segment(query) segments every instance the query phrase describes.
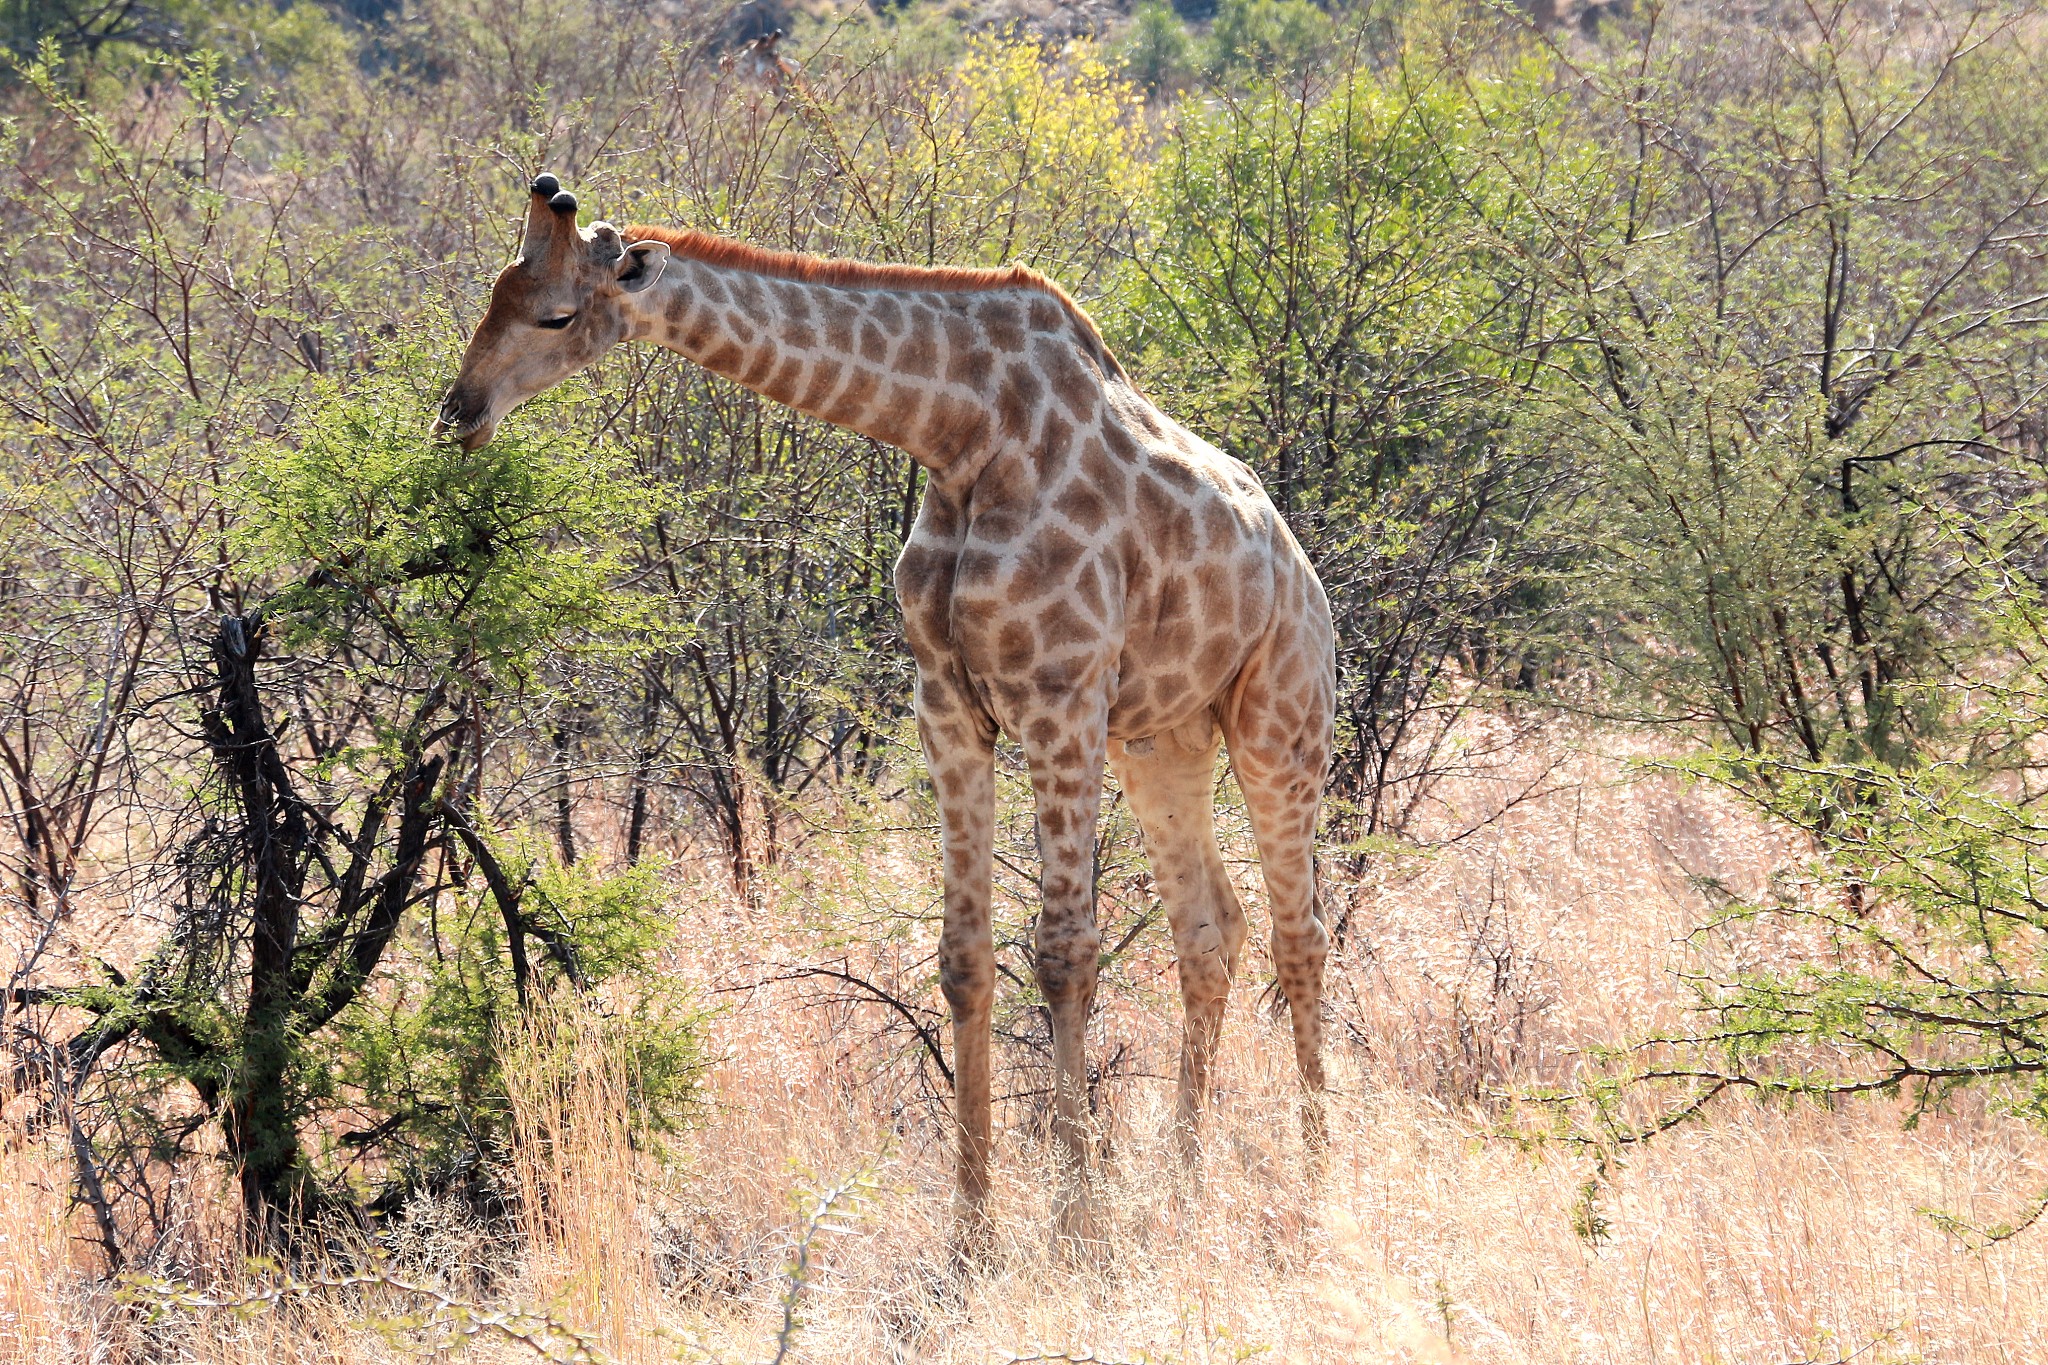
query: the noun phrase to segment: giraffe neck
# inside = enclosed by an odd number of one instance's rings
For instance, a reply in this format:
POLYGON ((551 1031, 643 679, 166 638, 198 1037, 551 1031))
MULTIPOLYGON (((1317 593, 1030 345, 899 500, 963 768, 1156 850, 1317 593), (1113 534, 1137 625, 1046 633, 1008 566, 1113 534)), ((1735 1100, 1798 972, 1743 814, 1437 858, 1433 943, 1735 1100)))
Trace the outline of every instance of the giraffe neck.
POLYGON ((1092 385, 1119 371, 1084 314, 1028 272, 928 272, 886 267, 833 267, 830 278, 788 278, 733 262, 701 259, 678 252, 654 286, 635 296, 633 338, 653 341, 774 400, 905 450, 937 476, 967 476, 1004 442, 1033 440, 1046 368, 1092 385), (1031 403, 1017 402, 1020 390, 1034 396, 1031 403))

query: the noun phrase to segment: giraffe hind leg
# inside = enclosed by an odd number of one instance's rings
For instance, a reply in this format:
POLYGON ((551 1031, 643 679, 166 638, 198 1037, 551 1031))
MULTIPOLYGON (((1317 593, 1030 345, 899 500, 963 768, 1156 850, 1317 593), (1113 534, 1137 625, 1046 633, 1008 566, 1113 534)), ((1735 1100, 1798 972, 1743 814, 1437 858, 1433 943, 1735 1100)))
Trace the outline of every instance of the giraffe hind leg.
POLYGON ((1246 919, 1224 866, 1215 835, 1213 797, 1220 737, 1206 713, 1198 725, 1140 742, 1137 751, 1113 744, 1110 760, 1138 822, 1156 888, 1170 922, 1185 1014, 1175 1113, 1175 1143, 1183 1162, 1192 1166, 1199 1156, 1199 1124, 1208 1099, 1213 1061, 1247 929, 1246 919))
POLYGON ((1279 985, 1291 1015, 1297 1068, 1303 1090, 1302 1125, 1312 1170, 1320 1170, 1327 1139, 1321 1008, 1329 941, 1318 900, 1314 842, 1331 749, 1334 681, 1325 648, 1321 652, 1295 648, 1262 650, 1247 669, 1225 731, 1232 764, 1252 824, 1272 918, 1272 954, 1279 985))

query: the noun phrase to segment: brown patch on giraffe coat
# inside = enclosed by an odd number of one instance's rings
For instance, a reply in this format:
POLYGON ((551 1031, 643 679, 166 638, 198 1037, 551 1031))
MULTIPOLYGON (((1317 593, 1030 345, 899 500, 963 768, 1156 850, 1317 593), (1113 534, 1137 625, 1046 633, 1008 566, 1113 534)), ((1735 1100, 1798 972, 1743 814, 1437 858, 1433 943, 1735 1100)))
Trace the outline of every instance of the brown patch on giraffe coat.
POLYGON ((871 421, 869 434, 879 441, 901 448, 908 445, 918 427, 923 399, 922 391, 909 385, 891 384, 888 389, 877 416, 871 421))
POLYGON ((980 404, 954 398, 939 392, 934 392, 919 441, 929 456, 942 464, 950 463, 965 450, 979 446, 985 440, 989 424, 988 411, 980 404))
POLYGON ((1096 564, 1088 563, 1083 565, 1074 583, 1074 598, 1098 621, 1107 621, 1109 615, 1100 575, 1096 564))
POLYGON ((856 366, 845 386, 833 404, 834 408, 852 418, 857 418, 867 412, 880 388, 882 377, 880 373, 871 369, 856 366))
POLYGON ((982 549, 969 548, 960 552, 957 559, 957 582, 960 587, 983 588, 994 586, 1001 560, 995 553, 982 549))
POLYGON ((996 667, 1006 673, 1020 673, 1029 666, 1037 648, 1037 640, 1030 626, 1020 621, 1011 621, 1003 626, 998 635, 995 659, 996 667))
POLYGON ((738 347, 727 340, 720 339, 719 344, 701 359, 701 363, 717 373, 729 375, 745 360, 745 353, 738 347))
POLYGON ((829 350, 843 354, 852 352, 854 345, 854 334, 858 321, 857 312, 845 296, 836 292, 825 293, 819 301, 824 324, 825 343, 829 350))
POLYGON ((949 547, 921 543, 915 537, 898 556, 897 571, 899 578, 906 577, 919 583, 924 583, 951 576, 956 557, 949 547))
POLYGON ((904 310, 898 300, 885 292, 874 295, 871 310, 872 316, 885 332, 892 336, 902 335, 905 324, 904 310))
POLYGON ((1040 341, 1035 348, 1035 354, 1052 392, 1077 423, 1085 424, 1095 417, 1100 384, 1075 355, 1073 347, 1063 339, 1040 341))
POLYGON ((774 287, 775 296, 779 301, 786 319, 807 323, 812 317, 810 290, 791 282, 777 282, 774 287))
POLYGON ((1127 466, 1141 465, 1145 458, 1145 451, 1123 426, 1120 420, 1105 420, 1102 425, 1103 439, 1111 457, 1127 466))
POLYGON ((1028 486, 1016 457, 1000 456, 990 461, 973 488, 970 499, 971 533, 978 538, 995 543, 1006 543, 1016 537, 1022 528, 1028 508, 1028 486))
POLYGON ((1194 469, 1181 460, 1166 456, 1155 456, 1148 463, 1147 472, 1167 486, 1184 495, 1192 496, 1202 489, 1204 483, 1194 469))
MULTIPOLYGON (((966 643, 985 644, 988 630, 994 620, 997 603, 993 597, 956 590, 952 600, 952 617, 956 636, 966 643)), ((956 588, 963 587, 966 576, 964 561, 956 575, 956 588)))
POLYGON ((727 291, 733 303, 738 307, 757 315, 765 311, 766 301, 760 277, 750 273, 740 272, 727 277, 727 291))
POLYGON ((993 544, 1010 544, 1024 529, 1024 512, 1015 508, 996 508, 990 512, 975 512, 975 537, 993 544))
POLYGON ((1254 638, 1267 628, 1271 613, 1272 591, 1269 570, 1247 576, 1238 583, 1238 629, 1247 638, 1254 638))
POLYGON ((1054 510, 1066 518, 1085 534, 1091 535, 1100 530, 1108 520, 1109 510, 1101 494, 1082 477, 1069 481, 1053 503, 1054 510))
POLYGON ((1072 455, 1073 428, 1058 412, 1048 411, 1045 415, 1033 454, 1041 490, 1053 486, 1059 475, 1065 472, 1072 455))
POLYGON ((1101 637, 1096 625, 1075 611, 1073 605, 1063 599, 1056 599, 1040 612, 1037 623, 1039 635, 1047 650, 1091 643, 1101 637))
POLYGON ((813 349, 818 341, 815 330, 805 321, 790 319, 785 321, 780 335, 784 344, 791 349, 806 351, 813 349))
POLYGON ((1223 676, 1236 660, 1241 648, 1239 641, 1231 634, 1220 634, 1211 637, 1203 647, 1196 661, 1196 666, 1201 676, 1214 678, 1223 676))
POLYGON ((1192 558, 1196 549, 1196 539, 1192 514, 1186 506, 1175 499, 1153 478, 1140 478, 1137 483, 1135 517, 1138 528, 1150 549, 1165 562, 1173 563, 1192 558))
POLYGON ((1082 445, 1078 482, 1084 483, 1100 494, 1108 511, 1119 515, 1128 509, 1129 477, 1126 469, 1112 459, 1102 439, 1091 436, 1082 445))
POLYGON ((763 392, 775 400, 787 404, 794 404, 798 384, 804 368, 804 360, 799 357, 790 357, 784 361, 772 380, 763 386, 763 392))
POLYGON ((676 338, 676 342, 693 358, 701 357, 712 340, 713 334, 708 319, 700 314, 692 315, 690 323, 676 338))
POLYGON ((759 388, 773 370, 776 362, 777 354, 774 348, 769 345, 760 348, 749 362, 735 378, 750 387, 759 388))
POLYGON ((937 376, 938 354, 931 329, 914 322, 908 336, 901 346, 897 360, 898 367, 906 373, 916 377, 931 378, 937 376))
POLYGON ((1231 506, 1221 499, 1210 499, 1203 513, 1203 529, 1207 543, 1212 553, 1233 549, 1240 538, 1242 529, 1238 518, 1231 506))
MULTIPOLYGON (((984 389, 991 375, 996 357, 994 352, 974 341, 953 347, 946 377, 948 381, 978 391, 984 389)), ((949 326, 949 343, 952 338, 953 329, 949 326)))
POLYGON ((975 315, 987 334, 991 345, 1002 353, 1015 353, 1024 349, 1025 339, 1022 314, 1015 303, 1007 298, 997 295, 985 298, 975 310, 975 315))
POLYGON ((1086 548, 1063 528, 1051 526, 1042 528, 1020 557, 1013 584, 1020 593, 1035 597, 1064 585, 1068 576, 1086 548))
POLYGON ((883 364, 888 358, 890 345, 887 335, 869 319, 863 319, 858 328, 858 339, 860 352, 863 358, 877 365, 883 364))
POLYGON ((1169 572, 1162 577, 1159 589, 1154 599, 1155 629, 1162 629, 1170 623, 1177 622, 1185 618, 1191 606, 1185 578, 1177 573, 1169 572))
POLYGON ((1163 622, 1155 631, 1153 639, 1154 649, 1159 656, 1171 659, 1185 660, 1194 652, 1196 641, 1196 630, 1191 618, 1183 616, 1163 622))
POLYGON ((1119 558, 1123 566, 1128 601, 1143 601, 1149 592, 1155 576, 1151 555, 1136 543, 1136 533, 1127 528, 1120 539, 1119 558))
POLYGON ((732 303, 732 297, 722 281, 717 275, 707 271, 699 271, 694 274, 695 293, 709 306, 723 306, 732 303))
POLYGON ((816 364, 809 381, 797 405, 807 410, 817 411, 836 393, 843 373, 843 366, 839 361, 832 359, 820 359, 816 364))
POLYGON ((1043 391, 1041 382, 1035 373, 1025 365, 1009 365, 996 399, 996 410, 1003 435, 1020 440, 1029 437, 1043 391))
POLYGON ((920 508, 919 521, 928 534, 936 539, 951 540, 957 536, 963 524, 960 509, 956 501, 941 490, 928 488, 920 508))
POLYGON ((1228 561, 1211 560, 1197 566, 1193 573, 1201 619, 1223 629, 1228 629, 1235 614, 1234 585, 1236 566, 1228 561))

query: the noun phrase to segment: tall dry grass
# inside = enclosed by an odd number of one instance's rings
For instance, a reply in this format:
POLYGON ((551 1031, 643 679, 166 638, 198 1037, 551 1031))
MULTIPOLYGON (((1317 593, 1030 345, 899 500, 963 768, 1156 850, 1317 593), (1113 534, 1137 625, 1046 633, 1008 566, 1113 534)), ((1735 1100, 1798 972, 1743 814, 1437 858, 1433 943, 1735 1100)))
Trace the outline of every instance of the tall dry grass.
MULTIPOLYGON (((1520 1362, 2025 1361, 2048 1359, 2048 1233, 1973 1252, 1926 1215, 1931 1208, 1994 1223, 2048 1183, 2048 1142, 1967 1100, 1909 1130, 1883 1105, 1784 1110, 1732 1104, 1634 1154, 1590 1187, 1591 1159, 1569 1148, 1524 1148, 1497 1135, 1505 1089, 1570 1077, 1578 1051, 1679 1017, 1673 969, 1699 963, 1683 936, 1705 909, 1701 880, 1754 889, 1799 852, 1704 793, 1627 774, 1614 759, 1562 747, 1445 791, 1436 829, 1454 834, 1546 769, 1545 791, 1463 838, 1339 887, 1353 920, 1333 979, 1333 1151, 1322 1187, 1303 1183, 1288 1039, 1257 995, 1267 967, 1256 948, 1229 1018, 1201 1184, 1186 1189, 1169 1162, 1170 1080, 1178 1027, 1162 934, 1122 965, 1094 1024, 1093 1055, 1127 1058, 1100 1086, 1102 1248, 1077 1258, 1048 1239, 1051 1167, 1031 1091, 1033 1060, 1014 1056, 998 1151, 997 1250, 974 1275, 954 1274, 948 1258, 949 1163, 943 1107, 896 1016, 781 970, 828 953, 879 980, 915 983, 931 927, 920 919, 889 943, 851 944, 827 908, 894 897, 906 912, 930 903, 935 877, 920 841, 854 858, 827 836, 793 857, 773 892, 749 904, 685 879, 669 965, 701 985, 714 1065, 702 1123, 664 1148, 633 1129, 625 1102, 631 1079, 599 1016, 571 1011, 508 1037, 519 1140, 511 1159, 521 1221, 498 1230, 453 1207, 420 1209, 402 1269, 478 1300, 552 1312, 616 1360, 788 1360, 977 1362, 1039 1353, 1194 1362, 1383 1360, 1520 1362), (814 1191, 858 1171, 872 1177, 867 1198, 812 1244, 793 1337, 782 1337, 789 1266, 814 1191)), ((0 1349, 21 1360, 384 1361, 454 1338, 388 1327, 408 1303, 386 1291, 310 1294, 257 1318, 186 1312, 144 1329, 91 1276, 54 1154, 17 1145, 0 1154, 0 1349)), ((222 1298, 262 1283, 263 1275, 222 1264, 207 1288, 222 1298)), ((483 1333, 472 1347, 485 1360, 532 1356, 523 1342, 483 1333)), ((1800 945, 1757 940, 1713 950, 1756 960, 1800 945)))

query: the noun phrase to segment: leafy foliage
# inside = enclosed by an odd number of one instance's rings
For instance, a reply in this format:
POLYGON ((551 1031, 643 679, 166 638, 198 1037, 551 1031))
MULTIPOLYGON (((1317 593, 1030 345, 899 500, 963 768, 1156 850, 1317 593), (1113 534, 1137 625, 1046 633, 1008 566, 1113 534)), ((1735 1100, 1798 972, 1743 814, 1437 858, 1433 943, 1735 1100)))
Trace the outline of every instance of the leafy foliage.
POLYGON ((550 651, 624 643, 641 618, 615 601, 611 588, 623 569, 623 536, 646 518, 644 493, 618 454, 548 434, 549 403, 523 415, 502 438, 469 453, 429 438, 419 425, 420 391, 403 370, 384 368, 343 395, 328 384, 314 388, 309 420, 290 440, 252 453, 242 489, 246 503, 239 529, 250 568, 266 574, 305 574, 273 597, 272 608, 292 625, 287 644, 344 648, 366 627, 396 645, 406 660, 470 677, 481 686, 531 680, 550 651))
MULTIPOLYGON (((1580 42, 1490 7, 1411 5, 1368 16, 1291 0, 1226 0, 1201 39, 1158 4, 1102 48, 970 36, 937 5, 795 21, 786 67, 745 61, 719 7, 485 0, 99 11, 21 0, 0 11, 18 55, 0 133, 13 175, 0 192, 0 695, 12 1042, 49 1123, 68 1115, 80 1189, 112 1259, 165 1234, 160 1185, 218 1127, 257 1210, 420 1182, 489 1154, 505 1081, 493 1029, 563 991, 611 1003, 656 1126, 688 1112, 689 1004, 660 985, 659 855, 708 841, 747 888, 807 833, 808 802, 929 821, 905 739, 909 689, 888 582, 924 477, 903 455, 779 409, 650 348, 625 348, 469 456, 429 443, 425 421, 490 276, 514 252, 516 183, 548 166, 609 213, 845 257, 1037 266, 1086 301, 1148 392, 1261 475, 1330 587, 1342 642, 1343 716, 1333 845, 1360 861, 1396 846, 1442 775, 1472 764, 1471 706, 1528 697, 1729 747, 1693 767, 1819 840, 1818 890, 1735 911, 1720 932, 1794 913, 1826 929, 1801 971, 1717 980, 1701 1000, 1734 1082, 1809 1092, 1985 1077, 2031 1118, 2038 921, 2030 900, 2036 743, 2027 596, 2044 575, 2031 508, 2042 483, 2044 94, 2028 31, 1991 6, 1752 13, 1645 7, 1580 42), (136 951, 104 972, 60 951, 98 914, 141 924, 136 951)), ((1104 841, 1105 915, 1125 947, 1157 919, 1119 824, 1104 841)), ((1005 846, 1004 961, 1025 977, 1031 841, 1021 823, 1005 846)), ((861 933, 900 933, 922 910, 882 896, 830 912, 861 933)), ((1033 1043, 1029 1009, 1004 1020, 1013 1044, 1033 1043)))
MULTIPOLYGON (((404 947, 396 989, 359 1002, 337 1022, 335 1046, 323 1078, 328 1105, 362 1125, 341 1137, 344 1148, 370 1147, 379 1125, 387 1132, 374 1142, 384 1159, 400 1163, 406 1177, 381 1193, 380 1203, 394 1206, 412 1184, 441 1185, 455 1172, 487 1170, 511 1140, 509 1097, 500 1031, 523 1010, 504 942, 504 910, 485 894, 462 900, 442 917, 436 933, 419 933, 404 947)), ((649 862, 610 876, 533 853, 502 858, 532 914, 549 919, 575 946, 585 986, 607 999, 604 1032, 634 1081, 636 1111, 648 1136, 675 1131, 690 1113, 702 1067, 696 1040, 697 1007, 689 992, 659 965, 668 922, 659 867, 649 862)))
POLYGON ((1574 547, 1582 628, 1566 647, 1601 659, 1640 715, 1705 728, 1749 752, 1897 765, 1942 748, 1923 684, 1981 665, 1976 580, 1945 530, 1960 517, 1977 537, 1994 534, 2014 493, 2038 478, 2037 371, 2044 335, 2027 299, 2041 288, 2039 256, 2026 247, 2048 220, 2041 179, 2038 70, 1981 10, 1912 36, 1852 17, 1814 26, 1801 43, 1755 61, 1682 28, 1645 39, 1639 56, 1596 58, 1580 73, 1610 113, 1622 88, 1636 89, 1620 122, 1574 117, 1559 132, 1608 151, 1577 174, 1516 170, 1550 239, 1537 245, 1554 331, 1578 337, 1558 354, 1558 377, 1526 411, 1526 437, 1583 464, 1590 493, 1550 526, 1574 547))

